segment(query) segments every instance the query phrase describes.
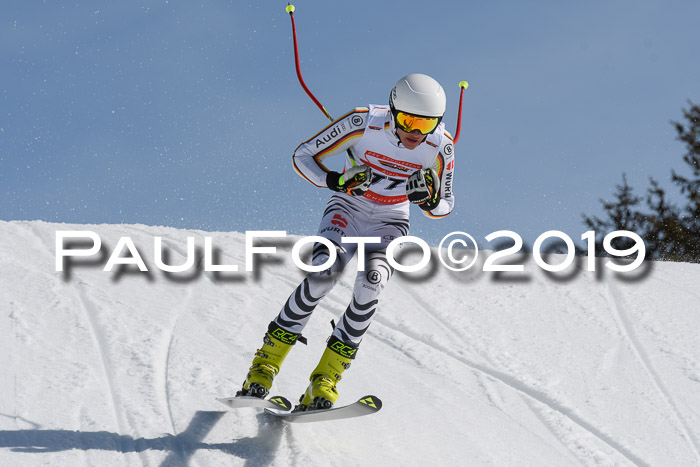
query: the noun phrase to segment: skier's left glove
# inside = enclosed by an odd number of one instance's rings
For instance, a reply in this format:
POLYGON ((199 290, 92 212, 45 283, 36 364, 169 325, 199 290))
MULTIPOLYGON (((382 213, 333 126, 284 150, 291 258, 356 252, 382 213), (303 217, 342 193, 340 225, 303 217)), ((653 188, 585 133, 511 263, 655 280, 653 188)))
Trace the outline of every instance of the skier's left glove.
POLYGON ((440 186, 439 178, 435 170, 431 168, 417 170, 411 174, 406 183, 406 194, 409 201, 417 205, 422 209, 428 211, 432 210, 439 204, 440 198, 439 190, 440 186))
POLYGON ((328 188, 334 191, 340 192, 344 192, 352 196, 363 196, 369 188, 372 180, 372 171, 369 166, 362 164, 350 168, 342 174, 332 171, 327 174, 326 181, 328 188))

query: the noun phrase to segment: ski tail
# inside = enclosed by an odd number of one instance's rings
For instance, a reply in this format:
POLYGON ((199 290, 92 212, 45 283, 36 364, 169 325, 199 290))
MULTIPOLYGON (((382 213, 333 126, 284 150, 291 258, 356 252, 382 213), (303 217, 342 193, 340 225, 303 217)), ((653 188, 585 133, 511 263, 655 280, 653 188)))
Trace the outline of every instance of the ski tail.
POLYGON ((280 410, 283 411, 287 411, 291 410, 292 406, 291 402, 283 396, 275 396, 265 399, 248 396, 234 396, 236 397, 221 398, 217 398, 217 400, 231 408, 255 407, 259 408, 280 410))

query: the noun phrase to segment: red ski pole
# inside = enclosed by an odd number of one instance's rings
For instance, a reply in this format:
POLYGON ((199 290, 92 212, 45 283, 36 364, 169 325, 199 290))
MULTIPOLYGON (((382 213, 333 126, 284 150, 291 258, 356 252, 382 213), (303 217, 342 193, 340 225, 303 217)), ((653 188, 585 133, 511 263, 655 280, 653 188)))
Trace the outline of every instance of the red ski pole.
POLYGON ((305 83, 302 76, 300 66, 296 31, 294 17, 293 13, 296 8, 289 2, 285 10, 289 13, 291 20, 293 35, 295 62, 296 72, 299 82, 304 90, 311 99, 330 121, 334 120, 325 108, 309 89, 305 83))
POLYGON ((457 143, 460 135, 462 111, 463 95, 468 86, 468 81, 460 81, 459 85, 461 89, 460 94, 458 114, 458 118, 457 125, 453 142, 455 144, 457 143))
MULTIPOLYGON (((306 85, 304 81, 301 73, 295 23, 293 13, 295 10, 294 4, 288 3, 286 10, 290 16, 292 26, 294 49, 296 73, 299 81, 302 87, 309 97, 331 122, 334 120, 330 114, 309 89, 306 85)), ((347 151, 352 165, 355 166, 357 165, 355 158, 350 148, 348 148, 347 151)))

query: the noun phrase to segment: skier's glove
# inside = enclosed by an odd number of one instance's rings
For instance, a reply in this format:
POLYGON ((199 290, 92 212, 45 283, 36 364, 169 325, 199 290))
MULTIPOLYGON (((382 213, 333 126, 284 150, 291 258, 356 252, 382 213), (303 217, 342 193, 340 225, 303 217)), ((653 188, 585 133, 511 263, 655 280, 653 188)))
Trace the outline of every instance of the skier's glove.
POLYGON ((371 168, 364 164, 350 168, 342 174, 332 171, 327 174, 326 181, 328 188, 334 191, 340 192, 344 192, 352 196, 363 196, 369 188, 372 178, 372 173, 371 168))
POLYGON ((439 204, 440 198, 439 192, 440 182, 435 170, 429 168, 427 169, 417 170, 411 174, 406 183, 406 194, 409 201, 419 206, 423 210, 429 211, 435 208, 439 204))

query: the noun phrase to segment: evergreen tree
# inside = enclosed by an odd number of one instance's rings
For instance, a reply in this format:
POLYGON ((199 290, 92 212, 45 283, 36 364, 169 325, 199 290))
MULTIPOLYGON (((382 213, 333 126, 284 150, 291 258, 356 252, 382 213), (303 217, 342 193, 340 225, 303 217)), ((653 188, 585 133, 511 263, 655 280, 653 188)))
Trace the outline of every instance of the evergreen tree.
MULTIPOLYGON (((584 215, 584 224, 597 232, 596 245, 596 255, 605 254, 602 248, 602 239, 605 234, 617 230, 630 230, 640 235, 646 243, 648 258, 675 261, 700 262, 700 107, 689 101, 690 108, 683 111, 687 127, 678 122, 672 122, 678 134, 678 139, 686 144, 687 151, 682 160, 690 167, 691 176, 682 176, 673 169, 671 179, 685 198, 686 203, 681 209, 667 201, 665 192, 657 180, 651 177, 645 200, 647 212, 638 209, 642 198, 634 195, 623 173, 623 185, 616 185, 615 201, 609 202, 600 199, 607 217, 603 219, 584 215)), ((633 243, 630 239, 620 238, 613 241, 613 247, 620 249, 629 248, 633 243)))
MULTIPOLYGON (((633 194, 633 189, 627 182, 626 174, 623 173, 622 177, 623 181, 621 185, 616 185, 616 191, 614 197, 614 201, 610 202, 600 199, 607 217, 605 220, 595 217, 588 217, 584 215, 584 223, 592 230, 596 231, 596 256, 601 256, 606 254, 602 246, 602 240, 606 233, 618 230, 627 230, 635 232, 639 232, 643 219, 635 208, 640 204, 641 198, 633 194)), ((614 248, 621 249, 627 249, 633 245, 634 241, 625 237, 620 237, 613 240, 611 244, 614 248)))
POLYGON ((678 139, 686 144, 687 151, 682 158, 693 174, 689 177, 684 177, 672 170, 672 179, 675 184, 680 187, 681 192, 687 199, 687 203, 680 216, 679 245, 682 245, 682 260, 696 262, 700 262, 700 106, 689 101, 690 108, 684 111, 684 116, 688 122, 688 126, 684 127, 681 123, 672 122, 678 134, 678 139))
POLYGON ((682 253, 678 247, 680 239, 679 233, 682 229, 680 222, 680 212, 677 207, 667 202, 665 192, 654 178, 650 178, 651 187, 647 191, 646 202, 652 213, 646 215, 638 213, 642 218, 642 229, 639 233, 645 241, 649 258, 676 261, 681 261, 682 253))

